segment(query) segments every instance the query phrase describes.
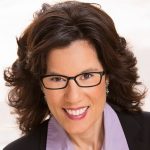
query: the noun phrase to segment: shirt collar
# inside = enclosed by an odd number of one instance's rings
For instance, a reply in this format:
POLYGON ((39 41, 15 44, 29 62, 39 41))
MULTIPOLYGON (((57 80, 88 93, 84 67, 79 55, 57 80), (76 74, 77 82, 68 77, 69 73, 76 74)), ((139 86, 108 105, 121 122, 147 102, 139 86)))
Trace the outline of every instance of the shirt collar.
POLYGON ((106 103, 104 111, 104 131, 105 133, 104 137, 104 141, 102 150, 129 150, 129 149, 125 135, 123 130, 119 119, 116 113, 111 107, 110 105, 106 103))

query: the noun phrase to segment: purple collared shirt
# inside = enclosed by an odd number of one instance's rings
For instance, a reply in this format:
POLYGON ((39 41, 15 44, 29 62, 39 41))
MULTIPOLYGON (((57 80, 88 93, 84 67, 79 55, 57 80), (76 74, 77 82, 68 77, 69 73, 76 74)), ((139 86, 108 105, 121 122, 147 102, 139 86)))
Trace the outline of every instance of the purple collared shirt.
MULTIPOLYGON (((129 149, 124 133, 118 117, 114 110, 112 109, 110 105, 106 103, 104 110, 104 142, 101 150, 129 150, 129 149)), ((53 116, 49 121, 48 128, 47 139, 46 150, 74 150, 74 147, 71 141, 67 135, 65 131, 59 124, 53 116)))

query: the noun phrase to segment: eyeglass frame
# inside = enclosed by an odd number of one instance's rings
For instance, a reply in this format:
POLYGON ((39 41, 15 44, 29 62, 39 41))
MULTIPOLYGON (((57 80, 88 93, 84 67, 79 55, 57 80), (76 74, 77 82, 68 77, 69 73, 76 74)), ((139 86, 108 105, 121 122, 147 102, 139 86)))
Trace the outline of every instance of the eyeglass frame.
POLYGON ((57 75, 53 74, 49 75, 51 74, 42 75, 40 78, 40 80, 45 89, 53 90, 57 90, 66 88, 68 86, 69 80, 74 80, 76 84, 80 87, 87 88, 96 86, 100 84, 102 79, 103 75, 105 75, 105 71, 95 72, 91 71, 93 72, 87 72, 78 74, 75 76, 71 76, 60 75, 58 74, 59 75, 55 74, 57 75), (81 86, 76 79, 77 77, 83 74, 87 74, 85 73, 96 73, 100 75, 100 80, 97 84, 90 86, 81 86), (60 76, 66 78, 67 81, 66 82, 65 86, 60 88, 49 88, 45 86, 43 80, 45 77, 49 77, 50 76, 60 76))

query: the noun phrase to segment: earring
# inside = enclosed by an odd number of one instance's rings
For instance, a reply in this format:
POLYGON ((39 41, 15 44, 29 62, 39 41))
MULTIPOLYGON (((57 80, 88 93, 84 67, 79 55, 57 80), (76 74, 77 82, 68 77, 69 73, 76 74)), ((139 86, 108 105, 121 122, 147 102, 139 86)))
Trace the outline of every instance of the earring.
POLYGON ((106 84, 106 95, 108 95, 109 91, 108 87, 109 85, 109 81, 107 79, 106 84))

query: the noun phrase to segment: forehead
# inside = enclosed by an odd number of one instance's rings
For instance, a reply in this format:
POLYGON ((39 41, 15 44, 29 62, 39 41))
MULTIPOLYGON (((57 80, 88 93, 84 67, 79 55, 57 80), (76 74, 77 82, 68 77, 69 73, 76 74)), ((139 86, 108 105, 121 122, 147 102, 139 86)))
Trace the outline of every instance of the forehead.
POLYGON ((93 45, 87 41, 85 40, 77 40, 75 41, 74 41, 69 45, 65 47, 61 48, 56 48, 49 51, 47 58, 47 72, 55 72, 62 73, 68 75, 73 75, 84 71, 90 68, 96 68, 100 70, 102 70, 102 66, 99 60, 98 59, 96 51, 93 45))

